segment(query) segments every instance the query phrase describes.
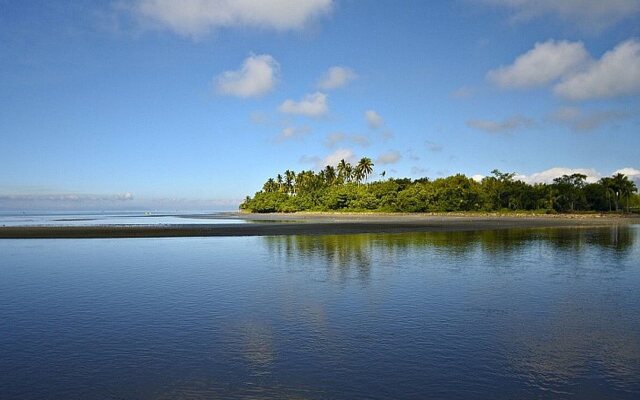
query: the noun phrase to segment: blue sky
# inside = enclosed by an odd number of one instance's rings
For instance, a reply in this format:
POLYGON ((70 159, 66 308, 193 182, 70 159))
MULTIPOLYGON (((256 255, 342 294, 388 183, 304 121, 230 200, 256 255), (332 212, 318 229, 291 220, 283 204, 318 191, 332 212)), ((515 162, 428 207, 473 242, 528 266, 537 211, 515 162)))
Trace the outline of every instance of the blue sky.
POLYGON ((437 177, 460 172, 470 176, 488 175, 493 168, 515 172, 529 182, 547 181, 577 169, 596 179, 619 170, 640 181, 640 0, 547 0, 360 1, 350 0, 182 0, 53 1, 0 1, 0 208, 95 208, 210 209, 233 208, 246 195, 258 191, 265 179, 287 169, 314 169, 342 158, 372 157, 376 171, 395 177, 437 177))

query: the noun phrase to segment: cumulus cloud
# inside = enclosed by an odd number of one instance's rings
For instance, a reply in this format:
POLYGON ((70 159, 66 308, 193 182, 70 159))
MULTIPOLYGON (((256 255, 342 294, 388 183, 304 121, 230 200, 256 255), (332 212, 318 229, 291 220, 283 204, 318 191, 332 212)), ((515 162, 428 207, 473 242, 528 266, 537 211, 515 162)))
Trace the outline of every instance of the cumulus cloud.
POLYGON ((498 121, 482 119, 472 119, 467 121, 467 126, 482 131, 495 134, 506 134, 511 133, 517 130, 527 128, 535 125, 532 119, 523 116, 517 115, 506 119, 503 121, 498 121))
POLYGON ((477 182, 481 182, 485 177, 485 176, 480 174, 476 174, 472 176, 471 175, 471 180, 472 179, 477 182))
POLYGON ((357 78, 357 74, 352 70, 348 68, 340 66, 332 66, 326 73, 318 83, 318 88, 325 90, 330 90, 339 88, 344 86, 350 82, 357 78))
POLYGON ((574 42, 549 40, 543 43, 536 43, 533 49, 516 58, 513 64, 489 71, 486 78, 504 88, 520 88, 536 86, 547 84, 581 68, 589 61, 590 57, 582 42, 574 42))
POLYGON ((393 164, 397 163, 401 158, 401 154, 397 151, 389 151, 384 153, 383 153, 376 159, 376 163, 380 165, 384 165, 393 164))
POLYGON ((217 91, 222 94, 246 98, 262 96, 272 90, 276 83, 279 71, 279 64, 271 55, 253 55, 245 59, 242 66, 239 70, 229 71, 224 72, 216 78, 216 83, 217 91))
POLYGON ((320 92, 314 92, 316 93, 309 94, 299 101, 289 100, 284 101, 280 106, 278 111, 289 114, 296 114, 316 118, 324 116, 328 113, 327 95, 320 92))
POLYGON ((636 40, 628 40, 619 44, 613 49, 605 53, 600 60, 594 63, 586 70, 568 77, 554 87, 554 91, 557 95, 574 100, 584 100, 600 98, 607 98, 634 94, 640 92, 640 42, 636 40))
POLYGON ((251 27, 272 29, 280 31, 303 29, 314 19, 320 16, 328 14, 333 8, 333 0, 232 0, 134 0, 130 9, 134 15, 146 23, 158 27, 170 30, 180 35, 196 38, 203 36, 219 28, 240 27, 251 27))
POLYGON ((478 0, 484 3, 506 8, 511 11, 510 20, 515 23, 531 20, 537 18, 551 16, 567 21, 580 28, 597 32, 614 25, 626 19, 632 18, 640 12, 640 2, 635 0, 511 0, 478 0))
POLYGON ((578 132, 585 132, 592 131, 603 126, 628 117, 629 115, 627 112, 612 110, 586 112, 576 107, 561 107, 555 111, 550 116, 551 120, 567 126, 572 130, 578 132))
POLYGON ((368 126, 372 129, 377 129, 383 126, 384 124, 384 120, 376 111, 372 110, 366 110, 364 116, 365 114, 365 119, 368 126))
POLYGON ((551 40, 543 43, 536 43, 533 49, 515 59, 513 64, 489 71, 486 78, 504 88, 521 88, 553 84, 553 92, 558 96, 573 100, 585 100, 609 98, 640 93, 640 40, 630 39, 619 44, 613 49, 608 51, 598 60, 594 60, 588 53, 581 42, 555 41, 551 40))
POLYGON ((282 130, 278 136, 276 137, 276 141, 280 142, 292 139, 300 138, 310 133, 311 129, 307 126, 296 127, 294 126, 285 126, 282 130))

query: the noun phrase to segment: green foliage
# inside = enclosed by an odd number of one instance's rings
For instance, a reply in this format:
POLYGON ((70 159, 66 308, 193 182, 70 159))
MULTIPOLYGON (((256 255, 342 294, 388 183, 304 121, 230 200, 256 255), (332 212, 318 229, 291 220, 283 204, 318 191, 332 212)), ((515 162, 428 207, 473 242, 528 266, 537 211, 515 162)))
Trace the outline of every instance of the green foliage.
POLYGON ((581 174, 565 175, 555 179, 552 184, 529 184, 517 179, 515 174, 493 170, 491 175, 479 182, 460 174, 434 180, 423 178, 413 181, 409 179, 390 179, 365 183, 367 177, 373 175, 373 162, 365 156, 354 166, 342 159, 336 167, 328 166, 317 173, 313 171, 302 171, 298 173, 288 170, 266 181, 262 190, 256 193, 253 198, 248 196, 239 208, 244 210, 261 213, 311 211, 361 211, 416 212, 489 211, 514 211, 525 210, 542 213, 585 211, 640 211, 640 197, 635 184, 622 174, 617 174, 594 183, 586 183, 586 176, 581 174))

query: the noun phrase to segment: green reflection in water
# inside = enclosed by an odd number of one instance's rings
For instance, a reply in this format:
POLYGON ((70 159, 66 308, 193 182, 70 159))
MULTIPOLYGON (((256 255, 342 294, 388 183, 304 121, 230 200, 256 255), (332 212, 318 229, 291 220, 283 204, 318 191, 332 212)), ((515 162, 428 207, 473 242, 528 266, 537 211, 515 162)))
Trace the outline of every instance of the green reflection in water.
POLYGON ((463 232, 424 232, 393 234, 316 235, 280 236, 270 236, 263 238, 271 254, 300 262, 313 259, 323 258, 326 266, 338 269, 338 275, 344 279, 350 270, 356 269, 359 278, 364 282, 370 277, 373 253, 381 252, 390 256, 417 251, 430 251, 454 257, 465 256, 479 252, 487 256, 509 255, 524 249, 534 249, 534 245, 542 245, 555 252, 580 252, 587 249, 594 249, 607 252, 609 257, 624 257, 630 252, 636 239, 637 228, 623 226, 607 228, 572 228, 491 230, 463 232))

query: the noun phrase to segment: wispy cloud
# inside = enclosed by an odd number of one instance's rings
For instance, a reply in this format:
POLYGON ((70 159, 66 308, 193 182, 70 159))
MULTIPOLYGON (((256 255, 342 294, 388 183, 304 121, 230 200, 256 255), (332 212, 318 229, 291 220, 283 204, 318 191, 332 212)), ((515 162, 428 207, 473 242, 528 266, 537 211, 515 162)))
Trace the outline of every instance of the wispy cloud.
POLYGON ((572 130, 576 132, 587 132, 629 117, 631 115, 627 112, 618 110, 601 110, 586 112, 576 107, 561 107, 555 111, 550 115, 550 119, 555 122, 568 126, 572 130))
POLYGON ((271 55, 253 55, 245 59, 242 66, 239 70, 225 71, 215 79, 217 91, 221 94, 246 98, 249 97, 259 97, 271 91, 275 86, 279 72, 279 64, 271 55))
POLYGON ((463 86, 451 92, 451 97, 457 99, 467 99, 472 97, 475 93, 475 88, 468 86, 463 86))
POLYGON ((365 120, 369 128, 373 129, 377 129, 383 126, 384 124, 384 120, 380 114, 373 110, 366 110, 364 116, 365 116, 365 120))
POLYGON ((318 88, 325 90, 331 90, 339 88, 344 86, 350 82, 356 79, 358 76, 354 71, 349 68, 340 66, 332 66, 321 79, 318 83, 318 88))
POLYGON ((425 141, 426 146, 429 151, 432 152, 437 153, 435 152, 440 152, 443 150, 443 146, 442 145, 432 141, 426 140, 428 141, 425 141))
POLYGON ((393 150, 380 154, 376 160, 376 164, 383 165, 394 164, 400 161, 401 157, 401 154, 397 151, 393 150))
POLYGON ((471 128, 494 134, 505 134, 512 133, 518 130, 530 127, 534 125, 534 121, 531 119, 520 115, 516 115, 502 121, 498 121, 483 119, 471 119, 467 121, 467 125, 471 128))
POLYGON ((315 19, 319 17, 330 13, 333 7, 333 0, 236 0, 232 1, 224 0, 134 0, 127 9, 144 24, 159 28, 167 29, 179 35, 195 38, 204 36, 218 29, 243 27, 264 28, 281 31, 302 29, 315 19))
POLYGON ((346 134, 342 132, 335 132, 328 134, 325 142, 327 146, 331 148, 336 146, 341 143, 349 142, 362 147, 366 147, 370 145, 370 139, 368 136, 360 134, 346 134))
POLYGON ((640 12, 640 3, 636 0, 511 0, 476 0, 474 1, 508 9, 511 13, 510 18, 511 23, 518 23, 540 18, 553 17, 563 21, 568 21, 579 29, 592 32, 599 32, 625 20, 635 18, 640 12))
POLYGON ((307 126, 286 126, 281 130, 280 134, 276 137, 276 141, 279 142, 285 141, 293 139, 301 138, 311 133, 311 128, 307 126))

